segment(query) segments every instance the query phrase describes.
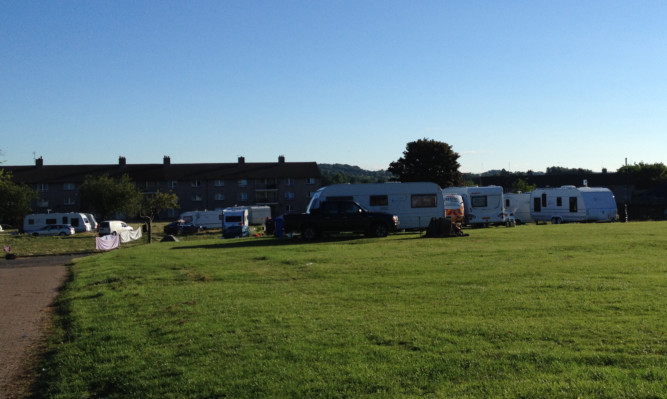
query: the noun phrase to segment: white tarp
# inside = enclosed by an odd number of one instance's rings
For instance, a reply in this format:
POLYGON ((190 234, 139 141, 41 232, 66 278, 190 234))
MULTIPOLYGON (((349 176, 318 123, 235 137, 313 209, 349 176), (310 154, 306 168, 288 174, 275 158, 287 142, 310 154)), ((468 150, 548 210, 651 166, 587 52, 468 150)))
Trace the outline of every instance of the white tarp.
POLYGON ((120 242, 122 243, 126 243, 132 241, 137 240, 142 237, 142 232, 141 228, 138 228, 138 229, 130 231, 124 231, 120 232, 120 242))
POLYGON ((105 250, 105 251, 113 249, 118 248, 120 244, 119 236, 115 235, 106 235, 101 237, 96 237, 96 249, 99 250, 105 250))

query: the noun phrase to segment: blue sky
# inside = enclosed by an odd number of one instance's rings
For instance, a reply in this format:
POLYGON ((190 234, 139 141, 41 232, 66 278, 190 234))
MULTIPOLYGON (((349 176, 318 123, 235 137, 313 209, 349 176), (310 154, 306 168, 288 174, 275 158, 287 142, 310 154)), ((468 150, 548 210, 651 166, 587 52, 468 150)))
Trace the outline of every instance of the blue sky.
POLYGON ((20 1, 0 0, 0 161, 7 165, 28 165, 41 155, 46 164, 116 163, 121 154, 130 163, 158 163, 168 154, 173 163, 232 162, 244 155, 247 162, 276 161, 280 154, 290 161, 351 164, 374 170, 383 169, 401 157, 407 143, 424 137, 445 142, 460 154, 461 171, 478 172, 495 169, 544 171, 549 165, 614 171, 625 162, 667 162, 667 1, 654 1, 344 1, 20 1))

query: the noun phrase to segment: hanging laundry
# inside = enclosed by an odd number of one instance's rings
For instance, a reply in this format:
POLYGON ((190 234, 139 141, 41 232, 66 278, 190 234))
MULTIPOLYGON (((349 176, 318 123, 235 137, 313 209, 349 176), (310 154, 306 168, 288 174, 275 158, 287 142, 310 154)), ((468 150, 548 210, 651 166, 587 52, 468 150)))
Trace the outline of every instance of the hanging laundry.
POLYGON ((96 237, 96 249, 105 251, 118 248, 120 245, 120 240, 118 235, 107 235, 100 237, 96 237))

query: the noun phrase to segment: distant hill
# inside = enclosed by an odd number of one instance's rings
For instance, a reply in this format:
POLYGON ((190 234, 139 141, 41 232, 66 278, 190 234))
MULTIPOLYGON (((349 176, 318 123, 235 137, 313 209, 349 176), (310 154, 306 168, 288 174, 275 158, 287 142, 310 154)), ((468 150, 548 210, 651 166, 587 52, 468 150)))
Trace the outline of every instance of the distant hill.
POLYGON ((324 164, 318 163, 323 179, 323 185, 326 185, 342 183, 363 183, 384 182, 388 181, 394 176, 390 173, 385 170, 370 171, 359 168, 361 167, 344 164, 324 164))

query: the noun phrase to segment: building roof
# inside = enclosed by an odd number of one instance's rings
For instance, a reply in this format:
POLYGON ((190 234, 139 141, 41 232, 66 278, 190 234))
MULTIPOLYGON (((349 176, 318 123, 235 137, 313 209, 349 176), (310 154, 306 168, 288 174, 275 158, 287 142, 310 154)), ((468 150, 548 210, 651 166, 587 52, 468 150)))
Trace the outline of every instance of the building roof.
POLYGON ((230 179, 299 178, 318 178, 322 176, 316 162, 286 162, 282 159, 277 162, 247 163, 241 159, 236 163, 171 164, 167 158, 160 164, 125 164, 123 157, 117 165, 44 165, 40 157, 35 165, 25 166, 2 166, 1 168, 11 173, 15 181, 31 184, 48 183, 82 183, 88 175, 97 176, 106 174, 113 178, 127 173, 134 182, 153 181, 177 181, 230 179))

